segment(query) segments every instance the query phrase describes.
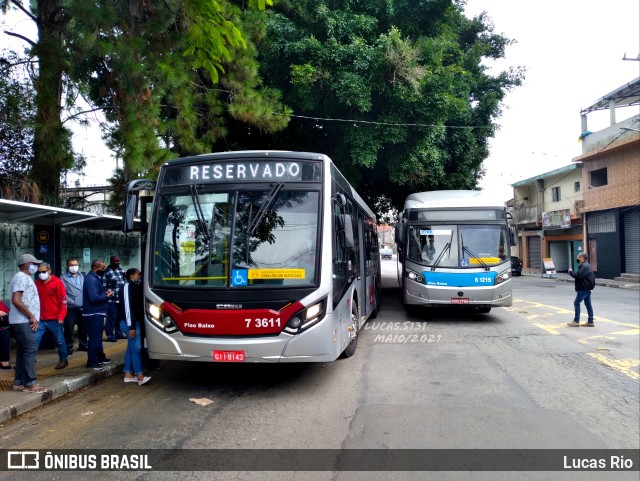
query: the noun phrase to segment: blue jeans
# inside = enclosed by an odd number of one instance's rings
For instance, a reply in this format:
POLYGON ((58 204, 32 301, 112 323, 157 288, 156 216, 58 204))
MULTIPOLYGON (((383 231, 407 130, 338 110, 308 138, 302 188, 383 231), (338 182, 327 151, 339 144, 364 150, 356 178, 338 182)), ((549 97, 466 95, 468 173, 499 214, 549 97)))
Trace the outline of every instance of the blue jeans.
POLYGON ((127 325, 126 321, 122 320, 120 326, 123 332, 127 333, 128 344, 125 354, 125 358, 123 371, 133 374, 142 374, 142 348, 140 324, 138 323, 135 324, 136 333, 134 338, 128 337, 129 328, 127 325))
POLYGON ((17 347, 16 356, 14 386, 30 386, 36 382, 35 362, 37 350, 35 340, 36 335, 29 323, 12 324, 15 334, 17 347))
POLYGON ((47 330, 51 331, 54 336, 58 351, 59 360, 67 360, 68 355, 63 330, 63 324, 59 324, 57 320, 41 320, 38 324, 38 328, 36 332, 35 340, 36 344, 36 350, 39 348, 42 338, 47 330))
POLYGON ((106 357, 103 350, 102 337, 105 321, 105 314, 95 314, 91 315, 83 316, 86 323, 87 333, 87 357, 88 355, 87 366, 90 368, 99 366, 100 364, 106 357))
POLYGON ((575 314, 574 321, 579 323, 580 317, 580 304, 584 301, 585 306, 588 314, 588 322, 594 322, 594 315, 592 306, 591 301, 591 290, 580 290, 576 292, 576 297, 574 301, 575 314))

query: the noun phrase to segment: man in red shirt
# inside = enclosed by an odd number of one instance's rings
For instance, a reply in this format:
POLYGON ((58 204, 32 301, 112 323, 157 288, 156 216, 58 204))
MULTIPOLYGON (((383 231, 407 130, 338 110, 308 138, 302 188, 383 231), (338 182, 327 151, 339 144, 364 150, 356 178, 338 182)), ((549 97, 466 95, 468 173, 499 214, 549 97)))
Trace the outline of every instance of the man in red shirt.
POLYGON ((40 303, 40 320, 36 334, 36 349, 38 349, 45 331, 48 330, 53 333, 58 350, 59 362, 54 369, 62 369, 68 367, 68 356, 63 331, 64 321, 67 311, 67 299, 66 290, 62 281, 57 277, 51 274, 51 269, 50 264, 43 262, 38 267, 37 275, 38 277, 35 282, 39 297, 40 303))

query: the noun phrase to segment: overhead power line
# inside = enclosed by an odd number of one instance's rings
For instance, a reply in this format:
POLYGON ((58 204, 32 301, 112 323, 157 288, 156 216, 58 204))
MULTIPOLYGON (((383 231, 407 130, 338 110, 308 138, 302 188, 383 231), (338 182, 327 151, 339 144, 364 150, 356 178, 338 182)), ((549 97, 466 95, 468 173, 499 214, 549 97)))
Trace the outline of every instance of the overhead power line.
POLYGON ((453 129, 473 129, 486 128, 490 126, 456 126, 415 123, 403 123, 383 122, 360 120, 333 118, 326 118, 309 116, 295 115, 291 114, 290 117, 304 119, 313 120, 323 122, 340 122, 358 124, 362 124, 386 126, 392 126, 405 127, 409 126, 418 127, 440 128, 453 129))

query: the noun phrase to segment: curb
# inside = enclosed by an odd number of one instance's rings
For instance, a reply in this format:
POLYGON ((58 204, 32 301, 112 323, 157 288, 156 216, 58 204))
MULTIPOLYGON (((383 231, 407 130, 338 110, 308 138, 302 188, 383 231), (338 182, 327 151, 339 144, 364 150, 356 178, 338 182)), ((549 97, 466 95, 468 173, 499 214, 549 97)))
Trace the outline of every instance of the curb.
POLYGON ((19 416, 31 410, 55 400, 68 394, 90 386, 122 372, 124 362, 115 362, 106 367, 101 371, 93 371, 89 370, 85 373, 68 378, 49 384, 45 381, 41 383, 48 391, 41 394, 34 394, 19 392, 13 392, 16 401, 4 402, 0 403, 0 424, 19 416))

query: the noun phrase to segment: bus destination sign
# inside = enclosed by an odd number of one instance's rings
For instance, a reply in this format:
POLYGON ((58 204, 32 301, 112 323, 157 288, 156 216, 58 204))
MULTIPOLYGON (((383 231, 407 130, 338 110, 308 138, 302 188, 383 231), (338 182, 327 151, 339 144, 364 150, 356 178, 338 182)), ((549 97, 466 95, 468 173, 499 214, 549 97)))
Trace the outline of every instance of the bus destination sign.
POLYGON ((321 181, 321 166, 320 162, 245 160, 247 161, 223 162, 202 162, 173 166, 168 168, 163 179, 163 185, 228 183, 229 182, 288 182, 321 181))

